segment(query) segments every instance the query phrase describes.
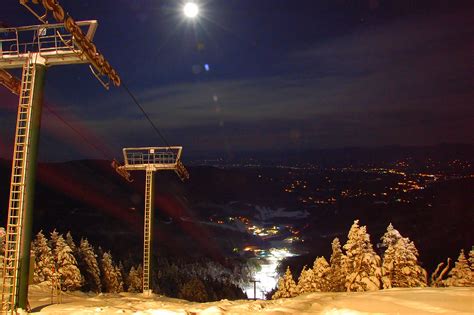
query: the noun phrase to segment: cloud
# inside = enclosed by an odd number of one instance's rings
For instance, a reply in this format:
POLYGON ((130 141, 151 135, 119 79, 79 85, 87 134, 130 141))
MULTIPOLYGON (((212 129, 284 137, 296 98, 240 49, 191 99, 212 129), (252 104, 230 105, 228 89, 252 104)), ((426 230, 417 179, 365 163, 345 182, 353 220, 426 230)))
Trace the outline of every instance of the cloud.
MULTIPOLYGON (((351 34, 320 43, 307 50, 292 52, 276 66, 277 75, 236 80, 224 80, 184 83, 152 88, 138 92, 138 97, 152 118, 164 129, 166 134, 194 148, 231 145, 239 149, 297 145, 324 146, 402 144, 427 144, 442 141, 461 141, 474 142, 468 131, 474 120, 472 80, 469 65, 472 60, 470 39, 474 33, 474 27, 470 21, 471 12, 455 12, 435 16, 404 19, 355 31, 351 34)), ((130 102, 124 98, 113 102, 115 109, 105 122, 99 119, 94 124, 96 128, 104 128, 111 133, 117 133, 124 137, 123 127, 128 126, 127 137, 132 141, 140 134, 147 139, 152 133, 130 102), (133 121, 125 117, 136 117, 133 121)))

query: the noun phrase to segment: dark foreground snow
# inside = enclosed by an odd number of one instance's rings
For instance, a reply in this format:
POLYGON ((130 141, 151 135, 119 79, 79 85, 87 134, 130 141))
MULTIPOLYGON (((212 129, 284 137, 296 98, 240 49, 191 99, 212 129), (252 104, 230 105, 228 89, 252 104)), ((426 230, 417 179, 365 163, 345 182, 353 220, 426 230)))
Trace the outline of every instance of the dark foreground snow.
POLYGON ((81 293, 66 293, 62 295, 62 304, 51 304, 51 296, 48 287, 35 285, 30 287, 30 302, 34 313, 49 314, 149 314, 157 315, 172 314, 250 314, 254 313, 273 314, 474 314, 474 288, 428 288, 394 289, 360 293, 310 293, 295 298, 270 301, 229 301, 225 300, 209 303, 195 303, 154 295, 150 297, 146 297, 141 294, 124 293, 120 294, 106 294, 96 295, 81 293))

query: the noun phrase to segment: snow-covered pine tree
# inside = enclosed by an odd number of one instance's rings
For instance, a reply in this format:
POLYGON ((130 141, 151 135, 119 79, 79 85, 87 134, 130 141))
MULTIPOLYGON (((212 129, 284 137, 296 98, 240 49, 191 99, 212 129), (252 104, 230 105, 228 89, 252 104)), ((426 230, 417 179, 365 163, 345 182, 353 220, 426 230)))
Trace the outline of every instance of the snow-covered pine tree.
POLYGON ((53 273, 54 261, 52 252, 49 246, 48 247, 48 242, 41 230, 36 236, 34 242, 34 246, 35 266, 33 277, 33 283, 39 283, 50 280, 53 273))
POLYGON ((385 251, 384 253, 382 265, 382 285, 383 289, 388 289, 393 287, 392 280, 395 276, 395 255, 396 255, 394 246, 390 245, 385 251))
POLYGON ((122 271, 123 270, 123 266, 121 262, 120 261, 118 266, 115 266, 115 271, 117 276, 118 288, 117 287, 118 292, 124 292, 124 279, 122 271))
POLYGON ((294 282, 293 277, 291 271, 289 267, 288 266, 285 275, 279 279, 277 287, 278 287, 277 291, 275 293, 272 297, 272 299, 287 298, 293 297, 297 295, 298 293, 295 281, 294 282))
POLYGON ((381 289, 381 262, 380 258, 375 252, 370 241, 370 237, 366 230, 365 226, 359 227, 359 220, 355 220, 348 234, 348 241, 343 247, 346 252, 343 262, 344 269, 346 276, 345 286, 347 291, 368 291, 381 289))
POLYGON ((447 286, 466 287, 471 285, 471 271, 467 260, 463 250, 461 250, 458 259, 455 263, 455 265, 448 274, 448 278, 443 282, 447 286))
POLYGON ((0 256, 4 256, 5 250, 6 235, 6 231, 4 227, 0 227, 0 256))
MULTIPOLYGON (((136 270, 137 270, 137 272, 139 280, 139 292, 141 292, 143 288, 143 268, 141 264, 139 264, 136 270)), ((158 289, 159 291, 158 284, 154 287, 158 289)))
POLYGON ((473 246, 470 251, 469 254, 469 262, 471 273, 471 277, 470 286, 474 287, 474 246, 473 246))
POLYGON ((399 239, 403 238, 402 237, 398 230, 397 230, 393 227, 392 223, 390 223, 387 228, 387 230, 381 238, 382 242, 382 243, 386 249, 387 248, 391 245, 395 245, 399 239))
POLYGON ((474 273, 474 246, 473 246, 469 253, 469 260, 471 272, 472 270, 474 273))
POLYGON ((313 292, 326 292, 330 291, 330 265, 324 257, 318 257, 315 261, 313 267, 313 272, 314 276, 313 281, 313 292))
POLYGON ((387 228, 387 231, 382 238, 383 243, 387 248, 384 254, 382 268, 382 280, 384 289, 395 287, 427 287, 427 273, 418 263, 418 252, 413 242, 406 238, 402 237, 400 233, 390 224, 387 228))
POLYGON ((340 242, 338 238, 335 238, 332 242, 332 253, 330 259, 330 272, 329 276, 330 280, 330 287, 329 291, 338 292, 345 291, 345 275, 343 271, 343 255, 340 242))
POLYGON ((140 264, 136 269, 133 265, 131 268, 128 277, 128 292, 141 292, 142 290, 142 268, 140 264))
POLYGON ((394 229, 394 228, 391 222, 387 228, 386 232, 384 234, 381 238, 383 246, 386 249, 383 255, 382 270, 382 287, 385 289, 392 287, 392 281, 390 281, 394 278, 395 258, 395 249, 394 247, 398 240, 402 238, 402 237, 398 230, 394 229))
POLYGON ((52 251, 54 253, 56 246, 57 241, 59 237, 59 233, 58 233, 55 228, 50 234, 50 239, 48 243, 48 244, 52 251))
POLYGON ((105 252, 101 260, 101 265, 102 285, 105 292, 116 293, 120 292, 120 287, 115 267, 113 263, 112 258, 110 252, 105 252))
POLYGON ((298 280, 297 289, 298 294, 308 293, 310 292, 314 292, 313 288, 314 276, 313 270, 310 267, 308 270, 306 266, 304 266, 301 272, 298 280))
POLYGON ((125 286, 126 273, 125 269, 123 265, 122 261, 119 261, 118 267, 120 271, 122 279, 124 283, 125 286))
POLYGON ((79 289, 82 285, 83 280, 75 258, 73 254, 71 249, 64 239, 62 235, 59 235, 56 242, 56 246, 54 252, 56 260, 57 271, 60 276, 61 286, 63 290, 72 291, 79 289))
POLYGON ((90 291, 100 293, 101 291, 100 269, 97 261, 97 257, 94 252, 93 248, 90 244, 87 239, 81 239, 80 246, 78 250, 79 254, 79 268, 84 277, 84 282, 83 289, 86 291, 90 291))
POLYGON ((70 231, 68 231, 66 235, 66 236, 65 240, 68 245, 71 249, 73 254, 77 261, 78 257, 78 249, 74 241, 70 231))

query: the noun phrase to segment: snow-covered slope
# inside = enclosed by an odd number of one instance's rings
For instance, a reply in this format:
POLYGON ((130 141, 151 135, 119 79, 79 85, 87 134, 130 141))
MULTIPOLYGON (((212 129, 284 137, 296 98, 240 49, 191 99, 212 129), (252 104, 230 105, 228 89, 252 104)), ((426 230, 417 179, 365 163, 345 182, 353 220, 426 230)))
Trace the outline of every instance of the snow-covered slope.
POLYGON ((97 295, 90 295, 82 293, 67 293, 62 296, 62 304, 50 305, 51 297, 47 287, 30 286, 30 300, 34 313, 49 314, 151 314, 245 314, 259 313, 266 314, 474 314, 474 288, 430 288, 394 289, 361 293, 312 293, 299 296, 295 298, 270 301, 223 301, 208 303, 195 303, 159 296, 145 297, 140 294, 125 293, 113 295, 109 294, 97 295))

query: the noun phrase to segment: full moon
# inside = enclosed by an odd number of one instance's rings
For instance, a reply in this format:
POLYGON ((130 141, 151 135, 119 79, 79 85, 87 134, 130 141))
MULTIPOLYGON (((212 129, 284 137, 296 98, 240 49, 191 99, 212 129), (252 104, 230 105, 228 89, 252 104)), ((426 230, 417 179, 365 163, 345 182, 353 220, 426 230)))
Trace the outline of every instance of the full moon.
POLYGON ((197 16, 199 12, 199 9, 196 3, 192 2, 187 2, 189 3, 186 3, 183 10, 186 17, 193 18, 197 16))

